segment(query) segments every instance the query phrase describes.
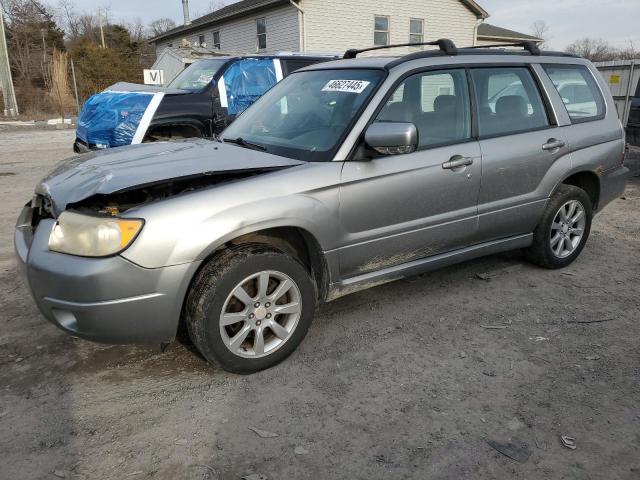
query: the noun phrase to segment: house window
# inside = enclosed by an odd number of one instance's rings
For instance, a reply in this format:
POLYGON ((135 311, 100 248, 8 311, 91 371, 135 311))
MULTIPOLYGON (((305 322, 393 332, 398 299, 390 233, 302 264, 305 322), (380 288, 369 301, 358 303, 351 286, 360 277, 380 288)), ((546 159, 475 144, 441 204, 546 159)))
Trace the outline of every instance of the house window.
POLYGON ((206 45, 205 42, 205 35, 199 35, 198 38, 198 45, 201 47, 206 45))
POLYGON ((262 50, 267 48, 267 32, 266 19, 265 17, 257 19, 257 49, 262 50))
POLYGON ((216 49, 220 50, 221 48, 220 36, 220 32, 218 31, 214 31, 213 34, 213 48, 216 49))
POLYGON ((376 15, 374 22, 374 46, 384 46, 389 45, 389 25, 390 21, 388 16, 380 16, 376 15))
POLYGON ((409 43, 424 43, 424 21, 421 19, 410 19, 410 26, 409 43))

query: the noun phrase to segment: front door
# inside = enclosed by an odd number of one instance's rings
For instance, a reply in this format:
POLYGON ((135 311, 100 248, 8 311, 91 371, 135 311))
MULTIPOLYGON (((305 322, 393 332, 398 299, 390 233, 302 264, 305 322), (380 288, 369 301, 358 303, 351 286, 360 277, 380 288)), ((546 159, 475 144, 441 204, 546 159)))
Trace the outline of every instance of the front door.
POLYGON ((340 213, 344 236, 344 246, 340 250, 340 267, 342 279, 398 265, 465 246, 477 235, 477 202, 481 176, 481 157, 478 142, 471 138, 471 112, 466 74, 464 68, 424 72, 410 76, 400 84, 374 121, 415 123, 419 134, 419 145, 416 152, 402 155, 380 156, 365 161, 349 161, 344 164, 340 197, 340 213))
POLYGON ((554 125, 546 109, 541 92, 530 69, 522 66, 505 66, 490 68, 474 68, 470 70, 478 108, 477 116, 483 162, 482 185, 478 204, 479 224, 479 241, 488 241, 532 232, 544 208, 546 201, 546 193, 540 190, 542 180, 554 163, 561 157, 569 152, 565 130, 554 125))

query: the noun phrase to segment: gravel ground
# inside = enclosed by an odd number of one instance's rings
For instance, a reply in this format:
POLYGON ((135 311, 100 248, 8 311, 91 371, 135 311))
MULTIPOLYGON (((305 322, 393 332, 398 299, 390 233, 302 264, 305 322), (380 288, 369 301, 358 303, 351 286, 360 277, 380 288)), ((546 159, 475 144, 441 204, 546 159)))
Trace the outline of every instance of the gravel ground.
POLYGON ((640 295, 640 152, 633 153, 627 162, 635 171, 623 199, 617 200, 596 218, 590 240, 580 259, 563 271, 546 271, 526 263, 518 252, 489 257, 348 296, 323 307, 302 346, 281 365, 253 376, 234 376, 206 363, 187 346, 174 342, 164 354, 158 348, 103 346, 69 337, 41 318, 22 280, 17 277, 12 245, 13 225, 22 204, 28 200, 36 181, 59 160, 71 155, 72 131, 0 131, 0 473, 2 479, 72 478, 77 479, 236 479, 254 473, 273 479, 495 478, 640 479, 640 295), (518 444, 531 456, 523 463, 515 462, 488 446, 491 440, 518 444), (575 437, 576 450, 561 445, 560 434, 575 437), (250 427, 277 433, 278 437, 260 438, 250 427), (583 324, 574 321, 603 321, 583 324))

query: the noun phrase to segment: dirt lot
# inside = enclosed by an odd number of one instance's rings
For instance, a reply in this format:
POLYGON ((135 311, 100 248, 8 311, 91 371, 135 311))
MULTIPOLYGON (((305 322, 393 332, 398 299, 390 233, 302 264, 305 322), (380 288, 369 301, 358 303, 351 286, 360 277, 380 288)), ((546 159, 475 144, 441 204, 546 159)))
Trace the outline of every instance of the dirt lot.
POLYGON ((405 478, 640 479, 640 152, 627 161, 635 172, 624 198, 614 202, 596 219, 589 243, 579 260, 564 271, 547 271, 525 263, 519 253, 494 256, 351 295, 324 307, 299 350, 280 366, 253 376, 236 376, 208 365, 187 347, 174 342, 164 354, 158 348, 103 346, 71 338, 40 317, 23 282, 17 277, 12 245, 13 225, 22 204, 28 200, 36 181, 59 160, 71 154, 72 131, 0 131, 0 479, 70 478, 84 479, 238 479, 253 472, 274 479, 352 479, 405 478), (525 446, 531 457, 518 464, 489 447, 488 440, 508 441, 525 446), (574 436, 577 448, 571 451, 560 444, 560 435, 574 436), (248 427, 276 432, 277 438, 261 438, 248 427))

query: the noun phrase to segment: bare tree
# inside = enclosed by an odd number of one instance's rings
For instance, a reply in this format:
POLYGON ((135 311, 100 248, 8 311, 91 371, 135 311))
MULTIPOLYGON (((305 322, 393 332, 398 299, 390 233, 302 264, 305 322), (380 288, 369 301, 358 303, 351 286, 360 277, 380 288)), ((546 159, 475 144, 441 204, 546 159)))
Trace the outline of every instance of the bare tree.
POLYGON ((531 32, 533 36, 543 39, 543 41, 539 46, 545 46, 550 39, 549 34, 550 27, 546 23, 544 20, 536 20, 531 27, 531 32))
POLYGON ((170 18, 161 18, 151 22, 149 25, 150 34, 154 37, 162 34, 176 27, 176 22, 170 18))
POLYGON ((78 15, 74 3, 70 0, 59 0, 57 13, 58 21, 63 27, 67 38, 74 40, 80 36, 80 28, 78 20, 78 15))
POLYGON ((208 3, 207 13, 211 13, 221 9, 225 7, 226 5, 226 1, 224 0, 210 0, 209 5, 208 3))
POLYGON ((193 18, 198 18, 210 14, 223 8, 228 5, 226 0, 210 0, 205 10, 203 11, 197 11, 193 14, 193 18))
POLYGON ((619 59, 624 60, 631 60, 640 59, 640 51, 635 47, 634 42, 630 40, 627 46, 623 48, 619 49, 619 59))
POLYGON ((140 42, 144 40, 146 36, 146 30, 144 26, 140 17, 136 17, 133 21, 127 22, 121 22, 121 25, 125 27, 129 32, 132 41, 140 42))
POLYGON ((604 39, 584 38, 571 43, 566 49, 567 52, 572 53, 596 62, 601 61, 613 60, 618 58, 619 51, 605 40, 604 39))

